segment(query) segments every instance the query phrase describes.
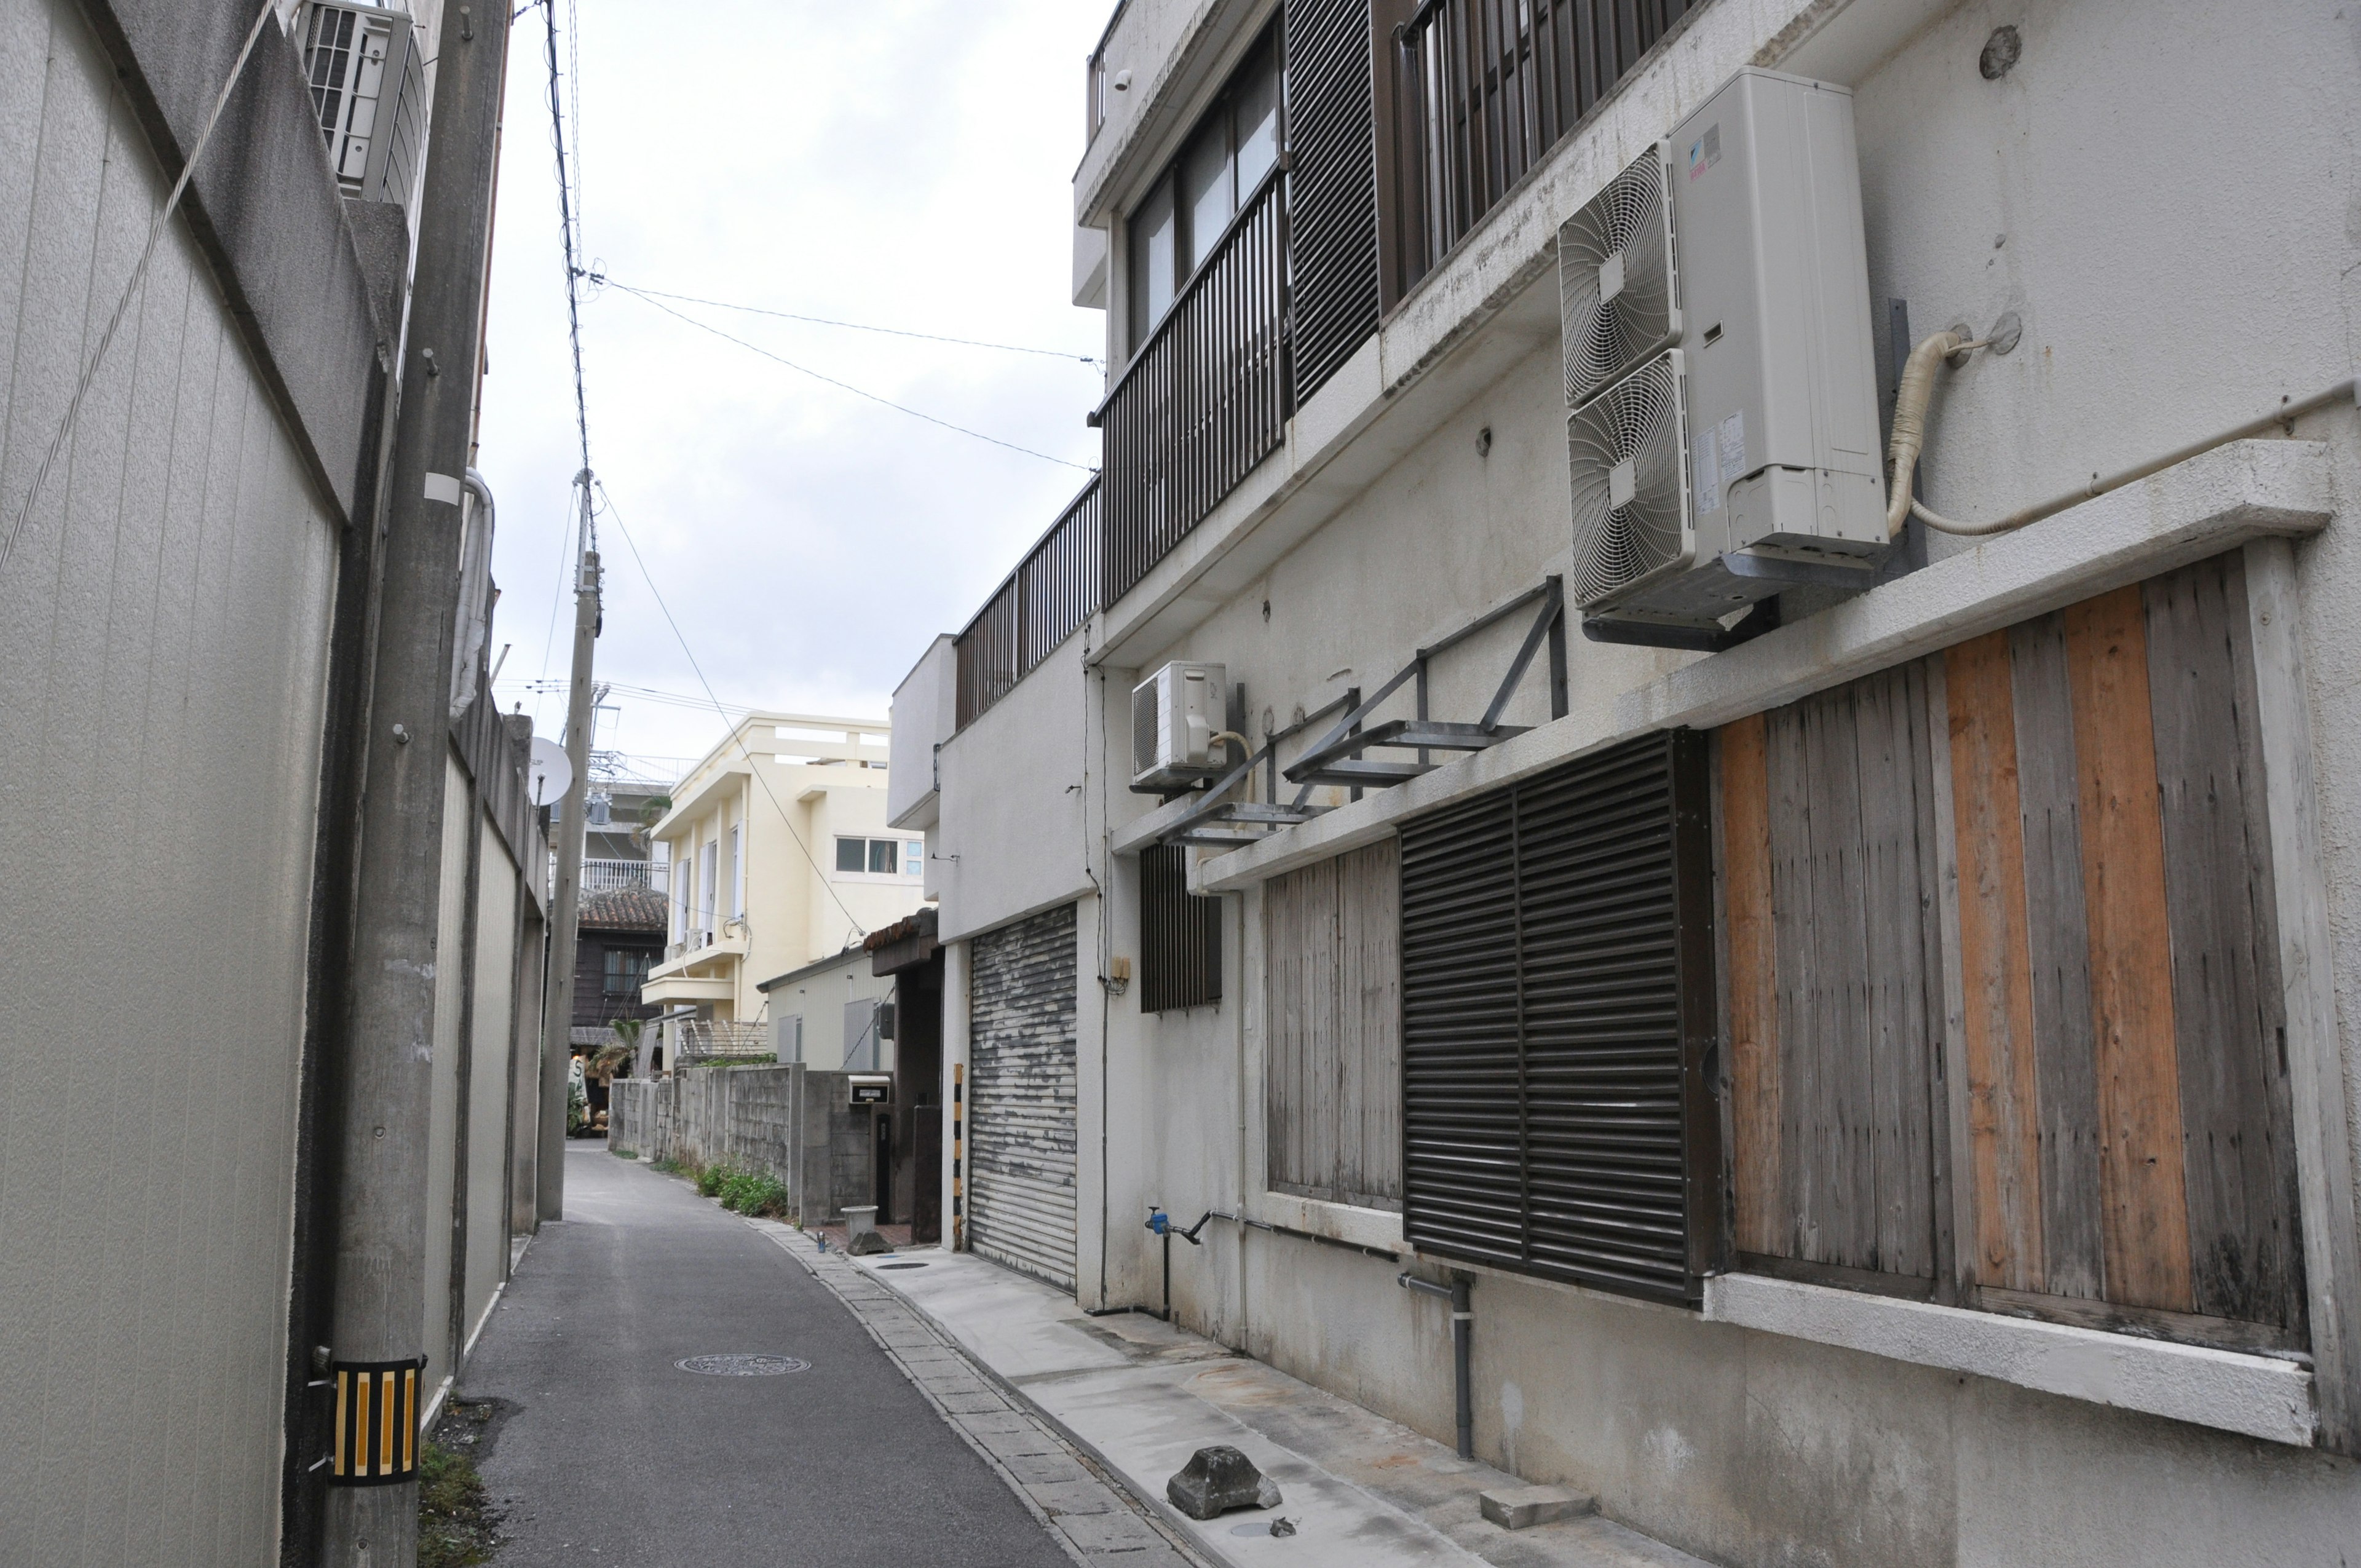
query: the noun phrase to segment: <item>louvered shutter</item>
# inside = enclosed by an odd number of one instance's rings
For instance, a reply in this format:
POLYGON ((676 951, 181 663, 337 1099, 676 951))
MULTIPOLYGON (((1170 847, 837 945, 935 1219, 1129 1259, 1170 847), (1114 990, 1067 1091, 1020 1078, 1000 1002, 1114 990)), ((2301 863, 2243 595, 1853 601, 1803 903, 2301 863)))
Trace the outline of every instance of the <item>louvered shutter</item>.
POLYGON ((1293 161, 1290 181, 1290 238, 1293 303, 1295 401, 1306 402, 1377 328, 1380 315, 1372 37, 1369 0, 1290 0, 1285 8, 1288 138, 1293 161))
POLYGON ((1692 1302, 1719 1247, 1720 1138, 1709 1082, 1714 992, 1708 776, 1702 738, 1684 731, 1613 749, 1404 827, 1402 887, 1407 1235, 1421 1249, 1653 1299, 1692 1302))
POLYGON ((972 949, 969 1129, 969 1243, 978 1254, 1070 1289, 1075 1281, 1077 1108, 1076 1047, 1077 932, 1075 905, 1069 905, 973 938, 972 949))

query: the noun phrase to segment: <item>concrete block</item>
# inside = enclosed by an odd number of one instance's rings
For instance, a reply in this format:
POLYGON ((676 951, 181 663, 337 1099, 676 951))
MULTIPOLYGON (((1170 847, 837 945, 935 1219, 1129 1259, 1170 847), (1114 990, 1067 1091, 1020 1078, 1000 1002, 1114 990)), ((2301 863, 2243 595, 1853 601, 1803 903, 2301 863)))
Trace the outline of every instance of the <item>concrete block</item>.
POLYGON ((1504 1529, 1514 1530, 1588 1514, 1596 1509, 1596 1498, 1561 1487, 1542 1485, 1491 1489, 1479 1494, 1480 1509, 1485 1519, 1504 1529))
POLYGON ((1229 1509, 1243 1508, 1274 1508, 1281 1502, 1280 1489, 1237 1448, 1224 1443, 1198 1449, 1186 1466, 1169 1479, 1166 1489, 1169 1499, 1187 1516, 1202 1521, 1214 1519, 1229 1509))

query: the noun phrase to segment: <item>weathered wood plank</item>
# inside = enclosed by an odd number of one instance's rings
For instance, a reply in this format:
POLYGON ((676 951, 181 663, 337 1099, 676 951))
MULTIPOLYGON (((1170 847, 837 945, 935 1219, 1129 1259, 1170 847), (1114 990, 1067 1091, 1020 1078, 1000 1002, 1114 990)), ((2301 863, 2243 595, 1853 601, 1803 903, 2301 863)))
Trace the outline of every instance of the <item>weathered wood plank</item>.
POLYGON ((1938 654, 1923 660, 1932 820, 1928 848, 1933 865, 1940 976, 1940 1045, 1936 1056, 1935 1105, 1938 1270, 1933 1299, 1953 1306, 1970 1298, 1974 1288, 1976 1235, 1966 1034, 1966 986, 1962 962, 1958 817, 1951 748, 1946 656, 1938 654))
POLYGON ((1867 940, 1861 866, 1861 810, 1856 688, 1849 686, 1803 703, 1812 789, 1811 826, 1814 924, 1811 933, 1821 982, 1817 990, 1821 1042, 1817 1097, 1823 1117, 1827 1163, 1816 1181, 1828 1216, 1816 1260, 1861 1268, 1875 1268, 1874 1090, 1866 1028, 1867 940))
POLYGON ((1919 702, 1914 671, 1905 666, 1856 682, 1864 949, 1863 1040, 1871 1088, 1871 1184, 1861 1196, 1873 1208, 1872 1250, 1862 1266, 1926 1277, 1933 1263, 1927 1066, 1931 1044, 1927 1002, 1929 977, 1925 959, 1928 884, 1921 881, 1919 800, 1925 790, 1914 712, 1919 702))
POLYGON ((2062 616, 2052 614, 2009 629, 2022 821, 2039 1135, 2045 1275, 2049 1294, 2098 1299, 2104 1289, 2100 1192, 2098 1093, 2092 1025, 2088 930, 2084 906, 2073 710, 2062 616))
POLYGON ((1976 1282, 2017 1289, 2044 1289, 2039 1182, 2037 1113, 2016 751, 2007 633, 1995 632, 1953 647, 1946 655, 1951 768, 1959 863, 1958 895, 1971 1169, 1974 1187, 1976 1282))
POLYGON ((2150 691, 2160 803, 2194 1305, 2197 1313, 2276 1324, 2301 1321, 2295 1162, 2286 1076, 2278 1046, 2284 1019, 2279 983, 2267 824, 2261 816, 2262 772, 2256 745, 2243 566, 2235 555, 2193 565, 2145 584, 2150 691))
POLYGON ((1730 1058, 1736 1246, 1741 1251, 1773 1254, 1785 1245, 1784 1193, 1780 1178, 1781 1102, 1776 954, 1773 916, 1772 850, 1765 719, 1755 714, 1719 731, 1730 1058))
POLYGON ((1777 1234, 1763 1250, 1795 1257, 1818 1257, 1825 1206, 1814 1179, 1827 1165, 1816 1098, 1821 1036, 1816 1001, 1817 976, 1812 940, 1811 818, 1810 778, 1805 759, 1805 729, 1800 710, 1792 705, 1765 715, 1765 750, 1773 901, 1774 1030, 1781 1095, 1779 1108, 1777 1234))
POLYGON ((1402 1195, 1400 914, 1400 840, 1389 838, 1345 858, 1359 883, 1358 894, 1347 905, 1355 919, 1353 944, 1363 956, 1359 1015, 1366 1091, 1362 1112, 1365 1160, 1359 1197, 1364 1203, 1399 1209, 1402 1195))
POLYGON ((2103 1236, 2108 1295, 2118 1303, 2187 1311, 2192 1305, 2170 950, 2142 590, 2136 584, 2069 608, 2064 613, 2081 787, 2079 802, 2100 1111, 2103 1236))
POLYGON ((2301 1181, 2308 1338, 2313 1363, 2319 1446, 2345 1456, 2361 1456, 2361 1221, 2356 1221, 2355 1153, 2347 1124, 2345 1076, 2337 1022, 2334 963, 2310 720, 2310 685, 2301 632, 2302 622, 2293 546, 2283 538, 2248 544, 2244 553, 2249 630, 2274 875, 2275 923, 2297 1161, 2301 1181))
POLYGON ((1269 1019, 1266 1064, 1267 1178, 1276 1189, 1327 1201, 1399 1208, 1401 1193, 1399 910, 1399 848, 1392 839, 1271 880, 1264 896, 1269 1019))

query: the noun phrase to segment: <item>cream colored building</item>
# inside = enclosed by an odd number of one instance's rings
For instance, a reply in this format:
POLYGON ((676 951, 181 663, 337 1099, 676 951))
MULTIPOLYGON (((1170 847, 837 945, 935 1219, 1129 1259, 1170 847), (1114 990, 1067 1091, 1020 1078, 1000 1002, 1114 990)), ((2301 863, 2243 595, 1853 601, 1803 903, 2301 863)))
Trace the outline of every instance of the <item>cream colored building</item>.
POLYGON ((671 861, 670 926, 664 960, 650 970, 642 998, 680 1015, 664 1030, 664 1064, 677 1062, 684 1041, 758 1051, 771 1048, 767 999, 757 984, 856 946, 862 935, 915 912, 924 896, 925 838, 886 827, 887 725, 875 721, 757 712, 746 718, 675 788, 672 808, 650 830, 671 861))

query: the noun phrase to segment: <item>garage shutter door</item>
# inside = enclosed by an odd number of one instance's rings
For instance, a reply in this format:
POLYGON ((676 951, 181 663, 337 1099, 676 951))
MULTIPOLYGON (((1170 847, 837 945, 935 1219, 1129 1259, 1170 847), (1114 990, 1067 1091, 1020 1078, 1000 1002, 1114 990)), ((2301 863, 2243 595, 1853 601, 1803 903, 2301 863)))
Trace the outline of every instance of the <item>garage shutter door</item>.
POLYGON ((983 1255, 1070 1289, 1074 1286, 1076 1241, 1076 909, 1070 905, 974 938, 972 947, 969 1245, 983 1255))

